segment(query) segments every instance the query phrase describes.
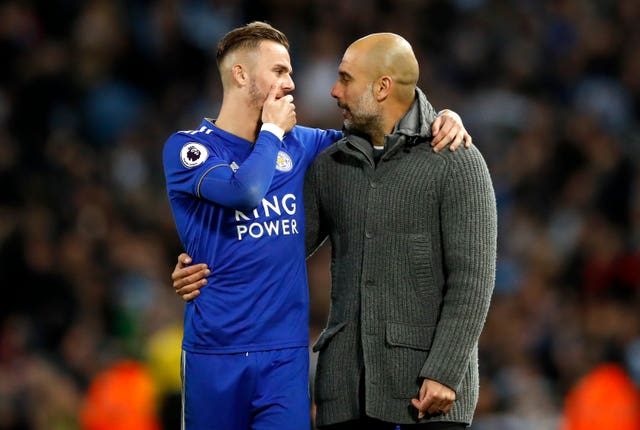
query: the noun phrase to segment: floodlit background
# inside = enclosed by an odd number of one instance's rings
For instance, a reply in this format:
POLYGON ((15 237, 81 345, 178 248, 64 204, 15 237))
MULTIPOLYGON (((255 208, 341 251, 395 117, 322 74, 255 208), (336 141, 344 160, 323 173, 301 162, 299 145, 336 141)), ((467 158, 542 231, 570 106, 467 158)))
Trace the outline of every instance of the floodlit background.
MULTIPOLYGON (((79 429, 138 429, 179 428, 179 356, 183 302, 173 292, 169 276, 181 249, 165 194, 161 160, 161 145, 174 130, 195 128, 203 116, 216 116, 222 94, 211 53, 218 39, 232 28, 254 20, 267 20, 290 37, 299 124, 340 129, 339 111, 329 94, 341 55, 350 42, 370 32, 398 32, 412 43, 421 64, 421 87, 437 110, 447 107, 459 112, 490 167, 499 203, 499 243, 497 282, 488 320, 480 342, 481 395, 473 430, 558 429, 569 389, 603 362, 622 364, 620 379, 600 371, 589 400, 594 416, 607 417, 607 405, 633 401, 640 378, 640 199, 639 185, 640 43, 640 2, 592 0, 314 0, 203 1, 7 0, 0 2, 0 268, 3 283, 0 304, 0 429, 79 429), (620 398, 597 397, 602 388, 620 398)), ((328 251, 326 247, 310 261, 312 338, 323 328, 329 299, 328 251)))

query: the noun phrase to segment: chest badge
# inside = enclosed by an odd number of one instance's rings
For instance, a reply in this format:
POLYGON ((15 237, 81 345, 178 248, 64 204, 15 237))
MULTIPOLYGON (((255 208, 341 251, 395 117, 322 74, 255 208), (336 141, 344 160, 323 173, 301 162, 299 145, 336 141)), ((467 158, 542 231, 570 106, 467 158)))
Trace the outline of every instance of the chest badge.
POLYGON ((278 153, 276 163, 276 170, 283 172, 287 172, 291 171, 293 167, 293 163, 291 157, 284 151, 280 150, 278 153))

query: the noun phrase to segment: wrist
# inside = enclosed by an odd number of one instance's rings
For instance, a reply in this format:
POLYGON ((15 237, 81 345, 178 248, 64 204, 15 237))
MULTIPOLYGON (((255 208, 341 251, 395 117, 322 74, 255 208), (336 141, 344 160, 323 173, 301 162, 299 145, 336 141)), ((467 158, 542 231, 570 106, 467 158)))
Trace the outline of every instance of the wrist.
POLYGON ((260 130, 262 131, 266 131, 270 132, 276 136, 280 140, 282 140, 284 135, 284 130, 280 127, 277 125, 273 123, 263 123, 260 130))

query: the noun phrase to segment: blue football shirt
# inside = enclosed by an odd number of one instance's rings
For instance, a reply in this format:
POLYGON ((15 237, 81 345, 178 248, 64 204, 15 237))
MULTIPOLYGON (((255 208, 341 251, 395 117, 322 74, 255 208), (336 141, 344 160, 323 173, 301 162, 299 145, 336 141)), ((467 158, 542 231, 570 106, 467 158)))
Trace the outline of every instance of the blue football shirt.
POLYGON ((207 262, 211 273, 199 296, 185 305, 183 348, 189 352, 212 353, 231 353, 308 346, 308 298, 304 238, 304 208, 302 197, 304 174, 315 156, 343 136, 339 131, 314 129, 296 126, 281 141, 269 131, 261 131, 255 144, 219 129, 206 118, 196 130, 177 132, 168 139, 164 147, 163 158, 168 195, 178 233, 187 253, 197 262, 207 262))

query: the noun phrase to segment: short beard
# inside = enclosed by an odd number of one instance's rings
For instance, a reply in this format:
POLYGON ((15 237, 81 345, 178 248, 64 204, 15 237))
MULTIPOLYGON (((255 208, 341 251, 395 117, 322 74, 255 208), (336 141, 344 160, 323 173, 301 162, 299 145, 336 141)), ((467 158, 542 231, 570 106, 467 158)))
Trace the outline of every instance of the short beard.
POLYGON ((257 109, 261 111, 267 96, 266 94, 260 92, 257 86, 253 80, 251 81, 249 88, 249 106, 257 109))
POLYGON ((344 120, 345 129, 356 134, 364 134, 369 136, 378 135, 383 123, 383 118, 382 114, 378 109, 373 99, 371 94, 363 94, 356 102, 358 112, 355 114, 351 109, 347 108, 351 114, 351 118, 344 120))

